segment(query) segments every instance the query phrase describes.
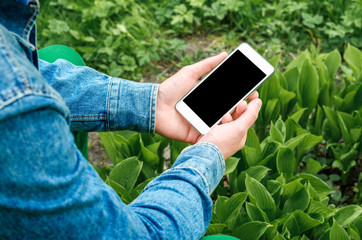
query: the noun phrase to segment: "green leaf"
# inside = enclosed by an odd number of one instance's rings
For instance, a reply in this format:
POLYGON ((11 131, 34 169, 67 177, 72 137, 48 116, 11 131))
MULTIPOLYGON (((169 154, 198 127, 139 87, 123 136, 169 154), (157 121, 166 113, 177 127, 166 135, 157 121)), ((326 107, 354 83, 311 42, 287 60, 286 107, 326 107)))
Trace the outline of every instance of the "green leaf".
POLYGON ((318 98, 319 90, 319 78, 316 70, 314 66, 307 60, 303 63, 301 70, 300 75, 298 82, 297 89, 297 98, 299 103, 302 108, 306 107, 310 109, 314 108, 316 106, 318 98))
POLYGON ((228 199, 222 202, 222 204, 217 208, 215 212, 217 216, 219 223, 225 223, 231 218, 239 214, 243 204, 247 197, 247 193, 237 193, 233 195, 228 199))
POLYGON ((242 154, 244 159, 247 161, 249 167, 250 166, 255 166, 260 160, 260 155, 258 155, 258 150, 255 148, 250 147, 246 146, 244 146, 244 147, 241 151, 242 154))
POLYGON ((135 187, 134 187, 130 193, 130 197, 131 196, 133 200, 137 198, 142 191, 143 191, 147 184, 153 180, 153 178, 150 178, 139 184, 135 187))
POLYGON ((256 205, 268 215, 272 220, 274 217, 276 209, 274 200, 270 194, 267 190, 260 182, 253 178, 252 178, 248 175, 246 175, 245 183, 247 191, 255 200, 256 201, 256 205))
MULTIPOLYGON (((140 139, 140 151, 138 155, 139 159, 145 162, 149 165, 153 167, 153 166, 157 165, 160 159, 159 158, 158 154, 153 152, 144 146, 142 139, 141 137, 140 139)), ((158 143, 157 150, 159 146, 159 144, 158 143)))
POLYGON ((261 100, 264 102, 270 101, 272 99, 277 99, 279 96, 280 84, 275 74, 274 74, 261 86, 259 91, 261 100))
POLYGON ((306 214, 300 210, 297 210, 292 213, 289 216, 286 220, 283 225, 283 231, 287 228, 292 236, 297 236, 312 228, 317 226, 321 224, 324 220, 322 216, 318 214, 315 214, 314 216, 306 214))
POLYGON ((290 182, 283 185, 283 195, 285 198, 289 198, 292 197, 292 196, 303 188, 304 188, 303 184, 300 183, 301 179, 297 179, 295 180, 290 182))
POLYGON ((289 116, 288 118, 285 122, 286 128, 286 139, 291 139, 295 134, 298 128, 302 127, 292 119, 289 116))
POLYGON ((335 215, 336 211, 334 208, 330 207, 328 207, 324 205, 320 202, 319 201, 311 200, 310 205, 308 211, 308 213, 316 213, 320 214, 326 218, 324 219, 327 219, 335 215))
POLYGON ((338 141, 341 135, 338 125, 338 118, 334 110, 326 106, 323 106, 328 122, 328 128, 330 135, 333 139, 332 140, 334 141, 338 141))
POLYGON ((155 170, 156 171, 154 167, 150 166, 148 163, 144 162, 143 161, 142 172, 142 173, 145 177, 147 179, 156 177, 156 174, 155 170))
POLYGON ((362 128, 354 128, 350 130, 352 142, 353 143, 359 142, 358 141, 360 138, 362 132, 362 128))
POLYGON ((61 20, 53 19, 49 19, 48 22, 49 30, 54 33, 59 34, 68 33, 70 29, 67 23, 67 22, 61 20))
POLYGON ((275 56, 270 59, 269 58, 269 63, 275 68, 276 68, 278 63, 279 63, 281 56, 281 54, 279 54, 275 56))
POLYGON ((217 224, 214 223, 210 224, 206 232, 206 235, 214 235, 222 233, 225 228, 227 228, 227 225, 225 224, 215 223, 217 224))
POLYGON ((295 68, 295 67, 299 69, 300 68, 307 58, 309 54, 309 52, 307 51, 305 51, 299 55, 294 59, 287 65, 286 70, 287 72, 290 69, 295 68))
POLYGON ((296 94, 294 92, 288 91, 282 88, 280 91, 280 101, 281 115, 284 116, 288 113, 290 109, 290 105, 292 101, 296 96, 296 94))
POLYGON ((362 236, 362 216, 361 216, 357 218, 353 223, 356 228, 356 229, 362 236))
POLYGON ((270 123, 268 122, 272 121, 276 120, 280 113, 280 108, 279 99, 270 99, 263 102, 267 102, 266 103, 262 116, 265 123, 270 123))
POLYGON ((337 71, 341 62, 341 56, 338 50, 336 48, 334 51, 330 52, 327 56, 325 60, 325 65, 327 66, 329 74, 330 77, 333 78, 337 71))
POLYGON ((306 161, 306 173, 308 173, 312 175, 315 175, 320 171, 326 167, 326 165, 324 164, 319 163, 319 162, 311 158, 308 158, 306 161))
POLYGON ((91 164, 94 169, 95 169, 99 176, 103 181, 106 181, 107 177, 107 175, 103 168, 98 167, 97 165, 91 164))
POLYGON ((119 196, 124 203, 127 204, 131 203, 132 202, 132 198, 127 190, 121 185, 112 180, 108 179, 107 178, 106 182, 119 196))
POLYGON ((271 139, 282 144, 284 143, 284 139, 282 133, 277 129, 273 123, 271 123, 270 129, 270 133, 271 139))
POLYGON ((244 171, 240 173, 237 179, 238 187, 238 188, 240 192, 245 190, 246 188, 245 183, 246 175, 248 175, 253 178, 257 180, 257 181, 261 181, 267 174, 270 169, 264 166, 260 165, 256 166, 253 166, 244 171))
POLYGON ((325 118, 324 113, 322 109, 318 104, 317 107, 317 111, 315 120, 314 125, 314 129, 313 133, 318 134, 322 134, 322 125, 325 118))
POLYGON ((289 69, 284 72, 284 74, 283 74, 286 80, 288 87, 287 91, 288 90, 292 92, 296 92, 298 81, 299 76, 299 72, 297 67, 296 67, 289 69))
POLYGON ((263 235, 267 228, 271 227, 273 226, 269 224, 264 222, 253 221, 251 222, 245 223, 239 227, 233 232, 233 236, 240 238, 238 239, 247 240, 257 240, 263 235))
POLYGON ((229 158, 225 161, 225 170, 224 175, 226 175, 234 171, 235 170, 240 159, 240 158, 231 157, 229 158))
POLYGON ((303 114, 307 108, 304 108, 300 109, 291 116, 289 117, 297 123, 299 123, 299 121, 303 114))
POLYGON ((333 240, 349 240, 349 236, 348 235, 341 225, 339 225, 337 221, 334 218, 332 227, 330 231, 330 239, 333 240))
POLYGON ((334 217, 337 222, 342 226, 345 227, 350 223, 352 222, 358 217, 362 214, 362 207, 361 207, 357 205, 350 205, 348 206, 347 206, 337 209, 337 212, 334 217))
POLYGON ((301 173, 296 175, 297 177, 302 178, 309 181, 310 183, 317 192, 323 195, 326 195, 330 193, 334 192, 324 181, 317 177, 310 174, 305 173, 301 173))
POLYGON ((252 221, 255 221, 268 222, 267 216, 266 215, 260 208, 249 202, 246 202, 246 210, 249 217, 252 221))
POLYGON ((315 28, 316 26, 314 25, 318 25, 321 24, 323 20, 323 16, 316 14, 311 15, 303 12, 301 15, 302 15, 303 20, 303 24, 308 27, 311 28, 315 28))
POLYGON ((257 154, 260 158, 261 150, 260 143, 259 138, 258 138, 254 129, 255 128, 249 128, 247 134, 247 138, 245 144, 245 145, 256 149, 257 153, 257 154))
POLYGON ((337 116, 340 129, 342 133, 343 138, 346 144, 348 145, 352 143, 351 137, 349 131, 346 126, 346 124, 345 124, 343 119, 338 111, 337 112, 337 116))
POLYGON ((101 133, 100 131, 99 135, 102 143, 108 155, 113 163, 113 164, 117 164, 117 158, 119 153, 118 153, 116 148, 113 142, 113 139, 112 134, 114 133, 101 133))
POLYGON ((302 211, 304 211, 308 206, 310 201, 310 197, 309 192, 305 189, 307 188, 303 188, 297 192, 290 197, 285 203, 283 209, 283 213, 287 213, 292 212, 298 209, 302 211))
POLYGON ((277 233, 273 239, 274 240, 286 240, 278 231, 277 233))
MULTIPOLYGON (((323 140, 323 137, 321 136, 317 136, 312 134, 308 134, 307 136, 303 138, 303 139, 297 147, 297 160, 300 160, 302 155, 310 149, 314 147, 323 140)), ((307 133, 309 132, 303 129, 297 129, 297 135, 301 135, 302 134, 307 133)))
POLYGON ((358 230, 353 224, 349 224, 348 227, 347 231, 351 238, 355 240, 361 240, 361 235, 358 230))
POLYGON ((361 72, 362 68, 362 52, 358 49, 349 44, 346 50, 345 51, 344 56, 343 56, 346 61, 352 70, 356 78, 358 78, 361 72))
POLYGON ((289 148, 289 149, 293 150, 308 136, 310 135, 307 133, 303 134, 302 134, 290 139, 285 143, 285 147, 289 148))
POLYGON ((296 168, 296 160, 294 154, 292 150, 286 147, 281 147, 278 152, 277 157, 276 163, 278 172, 281 174, 283 173, 289 176, 293 175, 296 168))
POLYGON ((114 167, 110 173, 108 177, 111 180, 115 182, 123 187, 128 191, 130 191, 134 186, 136 182, 142 168, 143 163, 139 161, 138 162, 137 157, 131 157, 124 160, 123 160, 115 166, 114 167))

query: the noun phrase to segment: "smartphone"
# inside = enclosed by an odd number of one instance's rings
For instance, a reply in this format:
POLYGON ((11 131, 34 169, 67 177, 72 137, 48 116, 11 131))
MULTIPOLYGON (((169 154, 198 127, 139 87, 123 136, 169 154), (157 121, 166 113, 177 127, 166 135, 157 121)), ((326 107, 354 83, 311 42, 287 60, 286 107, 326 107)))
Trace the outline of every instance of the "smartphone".
POLYGON ((247 99, 249 95, 253 93, 256 89, 272 75, 274 71, 274 67, 270 64, 248 44, 242 43, 225 59, 216 67, 188 93, 176 104, 177 111, 197 129, 201 134, 205 134, 215 125, 219 123, 224 115, 229 112, 231 113, 240 102, 247 99))

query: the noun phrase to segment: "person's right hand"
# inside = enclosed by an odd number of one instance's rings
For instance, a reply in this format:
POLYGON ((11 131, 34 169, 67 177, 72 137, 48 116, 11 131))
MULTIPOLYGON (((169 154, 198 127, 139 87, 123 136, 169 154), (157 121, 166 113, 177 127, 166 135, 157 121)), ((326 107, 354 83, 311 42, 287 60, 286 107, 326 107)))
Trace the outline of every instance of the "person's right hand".
POLYGON ((236 110, 232 115, 228 114, 224 116, 221 124, 215 126, 206 134, 200 138, 199 138, 197 142, 209 142, 215 144, 221 151, 225 160, 231 156, 237 151, 244 147, 247 135, 247 131, 253 124, 256 120, 262 103, 260 98, 253 99, 248 105, 245 101, 239 104, 236 110))

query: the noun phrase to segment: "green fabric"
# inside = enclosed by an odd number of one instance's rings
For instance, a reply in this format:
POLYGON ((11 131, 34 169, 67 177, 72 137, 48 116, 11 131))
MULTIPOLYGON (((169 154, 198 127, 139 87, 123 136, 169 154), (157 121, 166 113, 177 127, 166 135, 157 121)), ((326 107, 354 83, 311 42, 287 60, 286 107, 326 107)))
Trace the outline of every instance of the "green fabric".
MULTIPOLYGON (((77 66, 85 66, 85 64, 83 60, 79 54, 74 50, 73 49, 63 45, 53 45, 46 47, 38 51, 39 57, 41 59, 50 63, 54 62, 58 59, 63 59, 68 61, 77 66)), ((78 148, 82 153, 85 158, 88 159, 88 132, 80 131, 74 132, 76 131, 72 132, 74 136, 75 142, 78 148)))
POLYGON ((239 239, 231 236, 225 235, 213 235, 211 236, 206 236, 200 239, 201 240, 237 240, 239 239))

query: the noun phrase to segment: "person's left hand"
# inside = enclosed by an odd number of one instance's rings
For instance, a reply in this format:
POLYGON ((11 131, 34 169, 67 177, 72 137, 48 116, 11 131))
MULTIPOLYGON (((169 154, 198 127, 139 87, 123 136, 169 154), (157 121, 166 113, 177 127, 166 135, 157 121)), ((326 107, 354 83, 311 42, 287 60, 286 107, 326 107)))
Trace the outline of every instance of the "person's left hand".
MULTIPOLYGON (((176 103, 196 85, 201 77, 208 73, 227 57, 227 53, 222 51, 219 55, 205 59, 197 63, 184 67, 174 75, 159 85, 156 107, 156 127, 155 125, 156 132, 166 137, 176 140, 192 143, 196 143, 201 136, 201 135, 175 108, 176 103)), ((223 119, 223 122, 228 122, 239 117, 243 113, 247 105, 244 100, 238 105, 233 114, 226 114, 223 119)), ((253 99, 258 98, 258 93, 254 92, 247 100, 251 101, 253 99)))

